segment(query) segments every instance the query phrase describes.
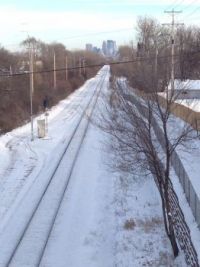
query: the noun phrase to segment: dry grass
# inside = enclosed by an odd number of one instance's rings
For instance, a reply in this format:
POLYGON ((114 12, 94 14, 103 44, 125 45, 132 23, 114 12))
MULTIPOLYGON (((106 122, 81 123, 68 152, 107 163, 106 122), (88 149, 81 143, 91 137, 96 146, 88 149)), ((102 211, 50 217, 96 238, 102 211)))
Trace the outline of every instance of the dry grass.
POLYGON ((163 219, 159 217, 155 217, 153 218, 152 218, 144 220, 137 220, 137 225, 142 228, 143 228, 144 232, 147 233, 148 233, 152 231, 159 226, 163 225, 163 219))
POLYGON ((134 230, 135 226, 136 226, 135 221, 131 218, 127 220, 126 220, 124 224, 124 229, 126 230, 130 230, 128 231, 133 230, 134 230))

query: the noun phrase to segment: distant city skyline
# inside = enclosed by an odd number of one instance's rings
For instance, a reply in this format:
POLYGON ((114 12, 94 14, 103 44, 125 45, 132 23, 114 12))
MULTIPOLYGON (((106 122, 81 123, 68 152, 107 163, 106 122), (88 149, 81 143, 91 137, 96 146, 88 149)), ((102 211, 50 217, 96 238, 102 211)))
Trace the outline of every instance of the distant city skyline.
POLYGON ((103 44, 99 47, 96 46, 91 43, 87 43, 85 46, 86 51, 94 52, 97 53, 101 54, 105 56, 109 56, 112 57, 116 56, 117 50, 117 45, 115 40, 105 40, 101 43, 103 44))
POLYGON ((200 25, 200 17, 199 15, 200 9, 198 1, 184 0, 164 0, 160 1, 140 0, 109 0, 111 1, 103 0, 99 1, 89 0, 61 0, 57 1, 53 0, 49 1, 45 0, 32 0, 28 1, 22 0, 1 0, 0 5, 0 23, 4 26, 0 28, 0 43, 7 48, 12 50, 16 49, 21 41, 25 39, 29 35, 48 43, 54 41, 63 43, 67 49, 84 49, 86 43, 95 43, 99 48, 103 40, 116 40, 118 45, 126 44, 135 39, 135 29, 138 16, 148 16, 153 17, 162 23, 171 22, 171 18, 168 14, 164 14, 164 10, 173 8, 184 11, 175 18, 180 22, 184 22, 187 26, 189 24, 200 25))

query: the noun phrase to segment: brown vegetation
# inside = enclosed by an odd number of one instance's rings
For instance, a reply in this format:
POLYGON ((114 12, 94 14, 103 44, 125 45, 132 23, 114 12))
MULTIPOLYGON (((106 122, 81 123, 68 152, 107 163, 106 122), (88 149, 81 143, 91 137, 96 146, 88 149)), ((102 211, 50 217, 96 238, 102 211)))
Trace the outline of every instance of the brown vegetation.
POLYGON ((56 56, 56 69, 65 69, 66 65, 66 56, 67 58, 67 67, 70 68, 79 67, 81 61, 88 65, 100 63, 102 60, 100 56, 94 53, 89 53, 85 51, 78 51, 72 52, 67 50, 63 44, 57 43, 47 44, 33 38, 30 38, 22 42, 23 52, 16 53, 12 53, 3 48, 0 48, 0 59, 1 63, 0 70, 0 133, 7 132, 29 120, 30 114, 30 83, 28 71, 29 71, 29 53, 28 53, 30 46, 34 47, 34 71, 39 72, 49 70, 48 72, 34 74, 33 112, 35 115, 43 110, 43 101, 46 96, 48 98, 49 106, 55 105, 60 100, 64 98, 83 84, 85 80, 95 75, 98 69, 99 68, 87 68, 86 71, 77 69, 68 71, 68 76, 66 80, 66 71, 64 70, 56 72, 56 88, 54 88, 54 79, 53 75, 54 61, 54 52, 56 56), (15 76, 4 76, 12 73, 20 73, 23 75, 15 76))
MULTIPOLYGON (((126 60, 132 60, 135 62, 122 65, 117 65, 112 67, 113 82, 111 88, 110 106, 107 106, 109 116, 103 118, 105 123, 104 130, 111 135, 111 143, 109 146, 109 154, 112 150, 112 167, 125 173, 135 174, 136 172, 141 175, 152 173, 159 192, 161 199, 165 229, 172 246, 175 258, 179 252, 175 230, 175 218, 171 215, 175 212, 169 201, 172 196, 170 191, 173 187, 171 183, 170 175, 172 155, 176 148, 182 146, 186 149, 186 142, 191 139, 196 138, 196 135, 188 124, 180 125, 180 129, 172 133, 171 127, 172 111, 177 95, 172 93, 166 97, 165 107, 161 105, 158 93, 164 91, 169 83, 171 75, 171 56, 170 52, 171 46, 169 32, 154 20, 150 18, 140 18, 138 22, 138 42, 137 47, 130 46, 122 49, 119 57, 122 61, 126 53, 126 60), (133 87, 143 92, 144 97, 138 97, 133 87), (116 76, 125 76, 128 80, 123 80, 115 79, 116 76), (156 132, 158 128, 160 129, 159 136, 156 132)), ((177 30, 176 44, 180 44, 176 47, 176 54, 175 77, 181 79, 195 79, 199 78, 200 69, 198 65, 199 59, 197 46, 200 41, 200 29, 182 29, 177 30), (187 43, 186 37, 190 33, 193 44, 195 44, 195 48, 184 45, 180 50, 182 44, 187 43), (179 37, 183 35, 186 36, 183 40, 179 37)), ((185 223, 184 217, 182 220, 185 223)))
MULTIPOLYGON (((119 47, 119 59, 123 61, 129 61, 133 60, 135 62, 126 64, 116 65, 112 67, 112 73, 117 76, 127 76, 131 86, 147 92, 155 91, 163 91, 170 80, 171 74, 171 32, 169 27, 165 27, 152 18, 144 17, 138 18, 137 33, 137 44, 132 44, 125 46, 119 47)), ((175 41, 175 78, 183 80, 186 79, 199 79, 200 75, 200 69, 199 65, 200 59, 200 28, 191 26, 189 27, 176 28, 175 41)))
POLYGON ((134 230, 135 226, 136 226, 135 221, 131 218, 129 219, 127 219, 124 224, 124 229, 127 230, 134 230))

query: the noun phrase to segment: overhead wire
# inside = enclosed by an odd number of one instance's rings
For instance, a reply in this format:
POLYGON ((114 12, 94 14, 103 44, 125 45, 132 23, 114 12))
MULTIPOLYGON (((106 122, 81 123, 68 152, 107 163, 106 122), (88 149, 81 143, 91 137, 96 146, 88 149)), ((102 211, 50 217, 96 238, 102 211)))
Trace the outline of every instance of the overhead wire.
MULTIPOLYGON (((68 40, 72 39, 81 38, 89 36, 95 36, 104 34, 115 33, 128 31, 133 30, 133 26, 132 28, 130 27, 131 28, 126 28, 113 30, 107 31, 96 32, 79 35, 76 35, 62 38, 62 40, 68 40)), ((20 45, 20 43, 14 43, 16 44, 12 43, 14 44, 6 44, 2 46, 6 48, 7 46, 12 47, 17 47, 17 49, 20 45)), ((47 40, 47 41, 51 42, 55 42, 52 40, 47 40)))
POLYGON ((177 2, 181 1, 179 0, 174 0, 171 4, 166 7, 166 9, 173 8, 174 6, 175 4, 176 6, 177 2))
MULTIPOLYGON (((195 3, 199 2, 200 0, 195 0, 188 2, 190 3, 186 5, 186 2, 185 4, 183 3, 187 0, 176 0, 178 1, 174 1, 171 5, 168 6, 170 7, 174 10, 176 8, 177 8, 183 4, 185 5, 182 6, 183 8, 184 13, 187 12, 185 15, 183 14, 182 14, 180 19, 182 20, 180 21, 183 21, 187 19, 200 10, 200 6, 194 8, 196 9, 192 10, 192 12, 191 9, 194 6, 198 6, 195 3), (187 14, 188 12, 186 11, 191 11, 189 14, 187 14)), ((191 19, 196 21, 198 20, 197 16, 196 18, 191 19)))
MULTIPOLYGON (((200 0, 195 0, 191 1, 188 5, 184 6, 183 7, 183 11, 186 12, 186 10, 190 10, 194 4, 200 1, 200 0)), ((180 19, 184 20, 189 17, 193 15, 195 13, 200 9, 200 6, 196 7, 195 8, 192 12, 191 12, 188 14, 187 14, 180 19)), ((180 3, 173 7, 176 8, 181 5, 184 1, 185 0, 182 0, 180 3)))
POLYGON ((191 16, 199 10, 200 10, 200 6, 197 8, 196 8, 190 13, 186 16, 183 18, 185 19, 191 16))
POLYGON ((185 2, 185 0, 182 0, 174 6, 173 5, 173 9, 176 9, 177 8, 185 2))
POLYGON ((89 36, 102 35, 100 34, 114 33, 126 31, 133 30, 133 28, 123 28, 125 29, 120 29, 116 30, 108 31, 97 32, 80 35, 71 36, 71 37, 62 38, 63 40, 67 40, 77 38, 81 38, 87 36, 85 37, 89 36))
MULTIPOLYGON (((5 74, 1 74, 0 77, 5 77, 10 78, 8 77, 23 76, 33 74, 38 74, 54 72, 59 72, 69 70, 76 70, 80 69, 89 68, 101 67, 105 65, 112 65, 127 64, 132 63, 143 62, 151 60, 155 58, 155 56, 151 56, 153 57, 140 57, 136 59, 132 60, 121 61, 111 62, 107 62, 107 61, 97 64, 86 65, 83 67, 81 66, 65 68, 53 69, 38 71, 30 72, 30 71, 19 73, 5 74)), ((158 59, 172 58, 171 57, 171 55, 168 55, 164 56, 159 56, 158 59)), ((189 53, 192 55, 196 54, 200 52, 200 50, 192 52, 189 53)), ((174 55, 175 57, 179 57, 181 55, 174 55)))
POLYGON ((193 0, 193 1, 188 4, 188 5, 183 8, 183 10, 190 8, 193 4, 199 1, 200 0, 193 0))

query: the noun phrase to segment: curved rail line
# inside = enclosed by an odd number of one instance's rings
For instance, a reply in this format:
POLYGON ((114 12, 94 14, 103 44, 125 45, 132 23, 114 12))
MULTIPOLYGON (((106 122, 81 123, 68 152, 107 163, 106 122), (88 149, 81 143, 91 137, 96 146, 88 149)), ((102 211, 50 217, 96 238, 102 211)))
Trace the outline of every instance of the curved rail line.
MULTIPOLYGON (((22 233, 6 263, 5 267, 15 266, 16 267, 19 265, 13 265, 15 258, 18 253, 20 254, 19 250, 22 245, 24 240, 26 237, 27 233, 31 228, 38 211, 41 208, 44 197, 48 194, 48 190, 50 187, 61 164, 68 149, 80 127, 83 122, 86 112, 90 109, 88 116, 91 117, 95 108, 98 99, 108 71, 102 70, 106 72, 104 74, 97 84, 95 90, 86 106, 86 107, 81 115, 79 120, 73 131, 71 136, 60 158, 55 167, 54 171, 51 176, 38 201, 22 233)), ((73 160, 68 174, 65 180, 64 188, 61 193, 52 218, 50 219, 51 223, 50 223, 48 231, 45 237, 45 241, 42 246, 39 255, 34 255, 34 258, 37 258, 35 263, 31 264, 30 262, 29 266, 40 266, 41 262, 49 240, 58 214, 64 197, 66 193, 78 156, 84 139, 86 135, 89 125, 89 120, 87 120, 84 127, 83 133, 80 140, 77 150, 75 151, 73 160)), ((17 257, 19 258, 19 254, 17 257)))

